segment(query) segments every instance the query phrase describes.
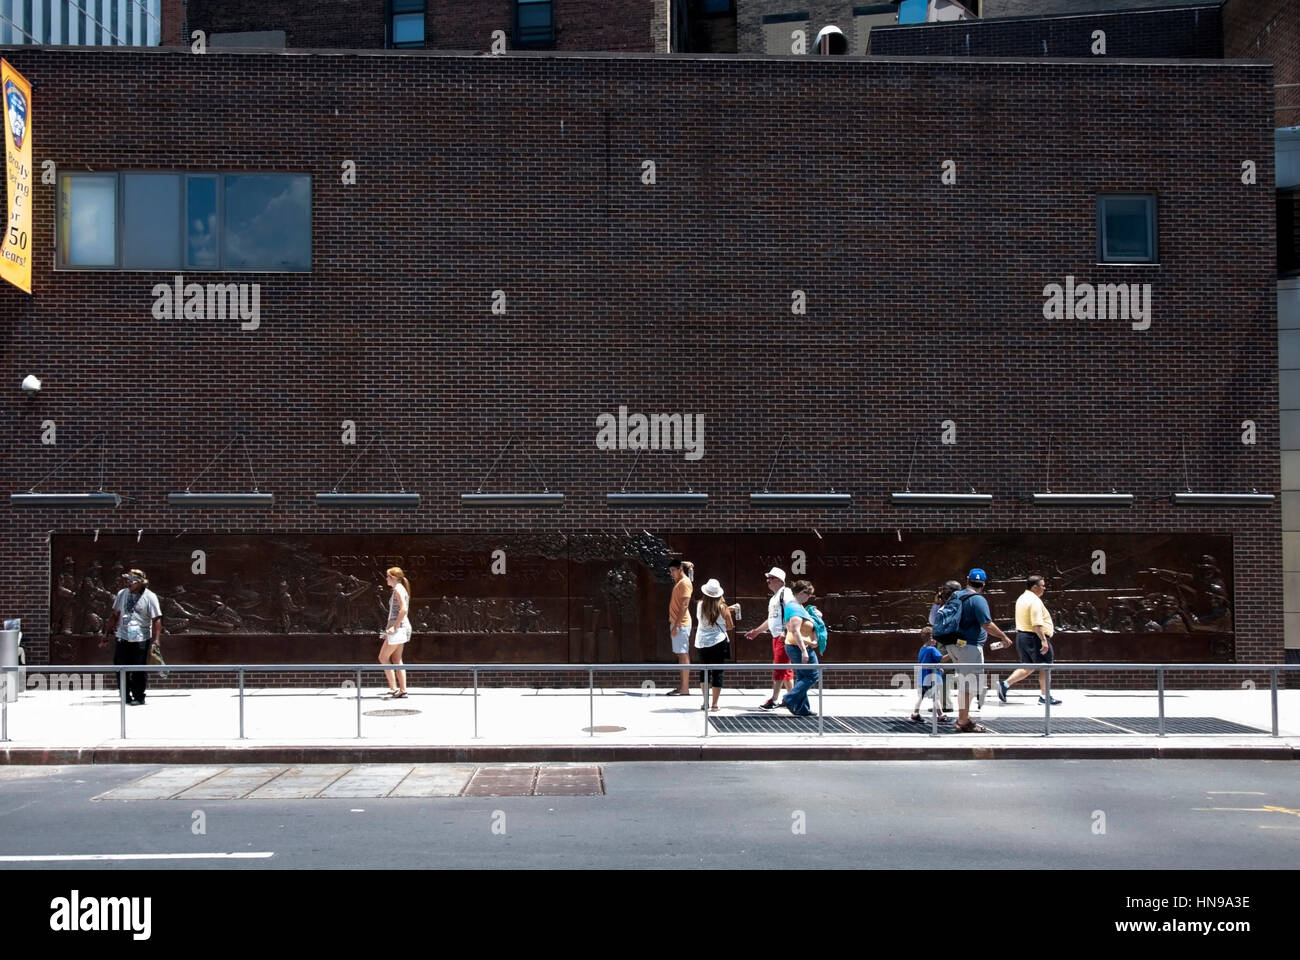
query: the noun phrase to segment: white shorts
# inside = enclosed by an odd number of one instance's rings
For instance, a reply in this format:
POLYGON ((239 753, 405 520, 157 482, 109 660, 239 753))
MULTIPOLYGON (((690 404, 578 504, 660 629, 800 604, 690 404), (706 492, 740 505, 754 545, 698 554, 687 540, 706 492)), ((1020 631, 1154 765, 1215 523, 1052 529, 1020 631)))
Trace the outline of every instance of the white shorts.
POLYGON ((411 639, 412 629, 409 620, 404 622, 387 638, 386 642, 393 645, 403 645, 411 639))
POLYGON ((685 654, 689 652, 689 645, 691 629, 688 625, 679 628, 672 634, 672 650, 674 654, 685 654))

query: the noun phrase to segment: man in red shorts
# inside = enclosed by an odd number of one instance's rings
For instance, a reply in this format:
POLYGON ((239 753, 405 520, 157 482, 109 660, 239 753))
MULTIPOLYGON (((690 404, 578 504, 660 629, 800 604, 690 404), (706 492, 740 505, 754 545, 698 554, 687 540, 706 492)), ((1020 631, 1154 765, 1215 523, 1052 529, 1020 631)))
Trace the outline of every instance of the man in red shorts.
MULTIPOLYGON (((780 568, 774 567, 766 575, 767 587, 773 594, 769 602, 767 622, 746 633, 746 638, 752 640, 766 632, 772 634, 773 664, 786 664, 790 662, 785 650, 784 639, 785 630, 784 617, 784 604, 793 601, 793 595, 785 585, 786 573, 780 568)), ((772 709, 777 706, 782 689, 790 689, 793 685, 793 670, 773 670, 773 688, 771 697, 762 705, 762 709, 772 709)))

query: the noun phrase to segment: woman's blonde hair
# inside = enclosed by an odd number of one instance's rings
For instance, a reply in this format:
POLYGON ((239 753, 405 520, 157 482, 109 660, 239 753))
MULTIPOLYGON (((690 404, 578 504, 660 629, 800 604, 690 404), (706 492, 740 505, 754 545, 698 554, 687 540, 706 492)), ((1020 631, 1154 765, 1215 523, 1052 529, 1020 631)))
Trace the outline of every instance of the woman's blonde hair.
POLYGON ((409 582, 402 569, 396 566, 390 568, 386 571, 386 575, 393 577, 400 581, 406 591, 409 603, 411 596, 411 587, 409 582))
POLYGON ((723 621, 723 610, 725 606, 725 598, 705 596, 701 602, 700 612, 701 620, 710 624, 715 625, 723 621))

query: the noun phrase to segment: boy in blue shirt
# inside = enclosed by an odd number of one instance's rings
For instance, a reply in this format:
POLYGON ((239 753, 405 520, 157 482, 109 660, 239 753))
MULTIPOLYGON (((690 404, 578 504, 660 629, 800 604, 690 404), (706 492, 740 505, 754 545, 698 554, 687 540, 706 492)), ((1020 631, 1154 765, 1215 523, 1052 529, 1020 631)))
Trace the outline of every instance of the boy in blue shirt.
MULTIPOLYGON (((941 696, 943 681, 943 670, 928 668, 920 671, 920 678, 916 699, 910 719, 914 722, 921 722, 920 707, 928 691, 936 699, 941 696)), ((918 664, 936 664, 950 659, 939 650, 934 638, 930 636, 918 654, 918 664)), ((937 722, 947 722, 950 718, 940 710, 937 722)))

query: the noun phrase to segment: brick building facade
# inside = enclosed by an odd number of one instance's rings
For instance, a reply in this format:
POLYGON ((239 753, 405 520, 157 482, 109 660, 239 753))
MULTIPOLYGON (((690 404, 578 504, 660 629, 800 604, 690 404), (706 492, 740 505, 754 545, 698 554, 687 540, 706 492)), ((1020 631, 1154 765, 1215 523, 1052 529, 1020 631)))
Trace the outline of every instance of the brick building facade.
POLYGON ((950 56, 1086 57, 1093 54, 1097 31, 1103 32, 1106 57, 1214 58, 1223 56, 1224 43, 1220 7, 1195 6, 1191 7, 1061 16, 1013 18, 874 28, 870 36, 871 55, 950 56))
MULTIPOLYGON (((188 0, 186 10, 189 29, 215 34, 256 33, 283 30, 287 48, 333 48, 362 49, 384 48, 391 38, 386 31, 391 9, 390 0, 188 0)), ((549 5, 554 26, 554 40, 545 47, 561 51, 666 52, 666 46, 656 46, 656 40, 667 43, 667 0, 553 0, 549 5)), ((424 48, 448 50, 489 50, 494 31, 503 31, 512 49, 515 45, 514 0, 433 0, 415 6, 424 10, 424 48)))
MULTIPOLYGON (((1271 69, 1250 63, 943 62, 812 58, 731 59, 523 54, 497 58, 429 53, 193 56, 181 50, 23 49, 4 54, 37 86, 35 165, 52 159, 60 171, 219 171, 311 174, 309 272, 186 273, 186 281, 259 283, 261 321, 156 319, 156 287, 183 271, 53 270, 54 254, 36 260, 33 296, 2 288, 4 488, 25 491, 102 431, 106 438, 105 487, 127 497, 117 510, 10 509, 0 535, 0 610, 22 618, 33 663, 50 659, 50 616, 63 543, 105 537, 208 550, 219 536, 454 534, 484 540, 542 535, 679 538, 703 558, 727 555, 728 594, 757 603, 762 564, 804 548, 813 580, 832 575, 821 554, 857 536, 907 545, 938 536, 1230 537, 1236 660, 1276 663, 1282 651, 1279 507, 1173 506, 1172 491, 1279 489, 1271 69), (605 497, 627 483, 635 455, 597 446, 597 418, 620 409, 704 416, 703 457, 654 450, 639 459, 629 488, 708 491, 703 508, 616 508, 605 497), (272 509, 177 511, 165 499, 202 472, 235 431, 246 432, 256 486, 277 496, 272 509), (1096 195, 1143 191, 1159 194, 1159 264, 1098 264, 1096 195), (1044 319, 1045 287, 1068 282, 1152 284, 1150 329, 1118 320, 1044 319), (418 510, 323 511, 312 495, 335 487, 363 447, 340 445, 345 420, 382 446, 368 451, 349 489, 403 486, 423 494, 418 510), (512 436, 518 438, 484 489, 564 491, 563 507, 465 507, 512 436), (1127 509, 1033 506, 1030 492, 1112 489, 1136 495, 1127 509), (992 493, 992 504, 964 510, 891 504, 890 492, 956 489, 992 493), (775 510, 753 505, 751 493, 847 490, 849 506, 775 510), (1240 183, 1241 158, 1258 161, 1259 186, 1240 183), (32 372, 46 382, 35 397, 15 389, 32 372), (763 549, 744 549, 741 535, 765 535, 763 549), (47 422, 57 424, 58 445, 42 444, 47 422)), ((96 490, 101 462, 91 446, 41 490, 96 490)), ((195 489, 249 490, 250 466, 236 447, 195 489)), ((37 246, 53 248, 58 190, 36 186, 37 246)), ((976 558, 996 579, 1018 573, 997 555, 976 558)), ((839 636, 839 660, 874 648, 839 636)), ((668 660, 667 639, 645 625, 652 651, 668 660)), ((666 609, 667 587, 656 582, 649 610, 666 609)))

